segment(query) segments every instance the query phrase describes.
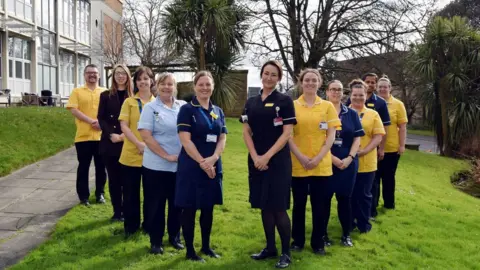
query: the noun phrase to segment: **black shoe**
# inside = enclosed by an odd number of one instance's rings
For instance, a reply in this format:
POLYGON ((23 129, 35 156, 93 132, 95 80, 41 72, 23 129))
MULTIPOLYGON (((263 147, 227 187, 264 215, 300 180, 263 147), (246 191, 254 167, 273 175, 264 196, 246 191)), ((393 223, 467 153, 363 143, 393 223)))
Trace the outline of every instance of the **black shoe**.
POLYGON ((351 237, 349 236, 342 236, 341 241, 342 245, 348 247, 353 247, 353 243, 351 237))
POLYGON ((96 202, 99 204, 105 204, 106 202, 106 201, 103 195, 100 195, 100 196, 96 198, 96 202))
POLYGON ((286 254, 282 254, 279 260, 275 265, 276 268, 285 268, 289 267, 289 266, 291 262, 290 256, 286 254))
POLYGON ((163 254, 164 251, 162 246, 160 245, 156 246, 158 245, 152 245, 151 248, 150 253, 155 255, 162 254, 163 254))
POLYGON ((292 244, 291 246, 291 250, 294 251, 298 252, 302 251, 304 247, 303 246, 295 245, 297 244, 292 244))
POLYGON ((323 236, 322 238, 324 242, 324 246, 331 246, 332 244, 331 240, 329 239, 328 235, 323 236))
POLYGON ((212 258, 220 258, 221 256, 215 253, 216 252, 211 249, 212 248, 204 249, 202 247, 201 252, 208 256, 212 258))
POLYGON ((184 249, 184 245, 178 240, 171 240, 169 241, 172 246, 176 249, 178 250, 182 250, 184 249))
POLYGON ((86 200, 81 200, 80 204, 86 206, 90 206, 90 204, 88 200, 89 199, 84 199, 86 200))
POLYGON ((270 251, 265 248, 260 253, 254 254, 251 255, 251 258, 255 260, 262 260, 277 257, 278 255, 278 254, 277 250, 271 251, 270 251))
POLYGON ((123 222, 124 220, 123 216, 118 214, 114 214, 111 219, 112 222, 123 222))
POLYGON ((188 255, 190 254, 188 254, 186 255, 186 259, 189 260, 202 263, 205 263, 205 260, 199 256, 195 253, 193 254, 188 255))
POLYGON ((326 255, 326 252, 324 248, 315 248, 317 249, 313 249, 313 253, 317 255, 324 256, 326 255))

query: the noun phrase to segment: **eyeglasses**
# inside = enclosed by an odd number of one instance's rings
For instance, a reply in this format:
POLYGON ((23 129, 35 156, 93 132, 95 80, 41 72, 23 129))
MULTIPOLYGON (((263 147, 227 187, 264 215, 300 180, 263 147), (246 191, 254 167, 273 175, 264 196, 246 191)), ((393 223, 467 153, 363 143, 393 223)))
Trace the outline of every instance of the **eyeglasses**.
POLYGON ((341 88, 331 88, 328 90, 334 92, 339 93, 343 91, 343 89, 341 88))
POLYGON ((97 72, 85 72, 85 74, 90 75, 96 75, 99 73, 97 72))
POLYGON ((127 73, 125 72, 115 72, 115 76, 120 76, 118 77, 123 76, 127 76, 127 73))

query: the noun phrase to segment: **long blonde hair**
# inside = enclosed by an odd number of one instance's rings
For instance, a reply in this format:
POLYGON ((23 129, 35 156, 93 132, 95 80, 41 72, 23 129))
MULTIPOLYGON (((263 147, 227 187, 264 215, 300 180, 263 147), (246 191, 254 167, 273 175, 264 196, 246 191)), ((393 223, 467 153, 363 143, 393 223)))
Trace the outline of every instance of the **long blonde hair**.
POLYGON ((112 84, 109 90, 110 94, 110 95, 114 95, 117 93, 118 89, 118 84, 115 79, 115 72, 117 68, 121 68, 127 73, 126 89, 128 97, 134 96, 133 95, 133 84, 131 74, 128 68, 125 64, 118 64, 113 67, 112 80, 112 84))

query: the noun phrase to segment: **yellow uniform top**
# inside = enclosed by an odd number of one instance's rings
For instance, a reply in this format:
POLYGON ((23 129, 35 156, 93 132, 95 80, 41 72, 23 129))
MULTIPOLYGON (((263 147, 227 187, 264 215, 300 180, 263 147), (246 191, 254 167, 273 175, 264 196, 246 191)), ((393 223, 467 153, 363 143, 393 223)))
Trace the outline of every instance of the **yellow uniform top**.
MULTIPOLYGON (((99 106, 100 94, 106 89, 99 87, 95 88, 94 90, 90 90, 85 84, 84 86, 73 89, 68 101, 66 108, 69 109, 75 108, 87 116, 93 119, 97 119, 98 108, 99 106)), ((101 131, 92 128, 91 124, 85 122, 75 118, 76 130, 75 142, 94 141, 99 141, 101 136, 101 131)))
MULTIPOLYGON (((362 149, 368 145, 372 139, 374 135, 379 134, 385 135, 384 127, 381 119, 378 113, 374 110, 363 107, 363 109, 358 113, 360 117, 362 126, 365 132, 365 136, 361 137, 360 145, 360 149, 362 149)), ((358 172, 363 173, 369 172, 373 172, 377 170, 377 148, 375 147, 374 149, 365 155, 359 158, 359 168, 358 172)))
MULTIPOLYGON (((128 125, 130 129, 135 136, 139 141, 143 141, 137 128, 138 122, 140 118, 141 111, 144 107, 145 103, 141 100, 138 92, 134 97, 130 97, 125 100, 122 106, 119 117, 119 121, 128 121, 128 125), (141 103, 141 107, 139 106, 141 103)), ((126 138, 125 138, 122 149, 121 155, 119 161, 121 164, 132 167, 142 167, 143 155, 139 153, 137 148, 135 144, 126 138)), ((153 101, 155 98, 153 94, 149 102, 153 101)))
POLYGON ((408 120, 405 107, 402 101, 399 100, 390 95, 390 96, 387 100, 387 104, 391 122, 392 124, 386 127, 387 131, 385 146, 384 151, 387 153, 398 152, 400 146, 399 143, 399 130, 398 125, 404 124, 408 122, 408 120))
MULTIPOLYGON (((298 124, 294 126, 293 133, 293 140, 299 151, 308 157, 313 158, 319 153, 327 138, 327 129, 333 127, 340 127, 341 123, 338 117, 336 110, 331 102, 324 100, 317 96, 313 107, 308 107, 302 94, 294 103, 295 113, 298 124)), ((330 150, 313 170, 305 170, 294 154, 291 152, 292 160, 292 176, 297 177, 320 176, 332 176, 332 162, 330 150)))

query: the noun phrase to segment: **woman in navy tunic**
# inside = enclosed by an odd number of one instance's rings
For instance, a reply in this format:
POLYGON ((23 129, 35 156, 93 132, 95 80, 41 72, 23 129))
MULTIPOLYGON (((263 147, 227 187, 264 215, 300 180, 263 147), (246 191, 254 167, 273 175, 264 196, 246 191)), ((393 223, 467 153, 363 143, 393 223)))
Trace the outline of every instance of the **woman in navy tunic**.
POLYGON ((263 87, 260 95, 248 99, 243 113, 240 120, 243 124, 243 136, 249 152, 248 161, 250 194, 249 198, 252 208, 260 208, 262 212, 262 219, 267 245, 260 253, 251 255, 252 259, 261 260, 277 256, 277 250, 275 244, 275 226, 278 229, 282 244, 282 254, 275 267, 286 268, 290 263, 290 249, 289 245, 291 229, 290 219, 286 211, 290 206, 290 191, 292 175, 292 167, 290 151, 287 143, 292 133, 293 127, 296 122, 295 113, 292 99, 287 96, 276 91, 275 87, 282 77, 282 67, 277 61, 267 61, 261 69, 261 76, 263 87))
MULTIPOLYGON (((365 135, 358 115, 356 111, 340 103, 343 96, 343 87, 340 81, 335 80, 328 83, 327 90, 328 101, 332 102, 339 115, 342 125, 336 132, 336 138, 334 144, 331 149, 333 168, 333 175, 330 177, 328 187, 329 191, 328 206, 327 205, 328 212, 325 229, 327 228, 331 206, 331 199, 335 193, 338 204, 337 205, 338 216, 342 227, 343 233, 341 241, 344 246, 353 246, 350 235, 352 220, 351 198, 358 169, 358 159, 357 154, 360 144, 360 137, 365 135)), ((329 244, 328 234, 326 230, 324 240, 329 244)))
POLYGON ((194 237, 195 217, 197 209, 201 209, 200 223, 202 238, 202 252, 209 257, 216 258, 220 257, 210 248, 210 236, 213 220, 213 206, 223 204, 222 189, 222 165, 220 157, 224 149, 226 140, 226 131, 224 112, 218 107, 213 105, 210 100, 214 87, 212 75, 207 71, 200 71, 195 75, 194 84, 195 96, 191 102, 181 107, 178 117, 177 124, 180 140, 183 146, 178 159, 178 165, 176 185, 175 205, 182 209, 182 229, 187 251, 186 257, 190 260, 204 262, 202 258, 196 254, 193 244, 194 237))

